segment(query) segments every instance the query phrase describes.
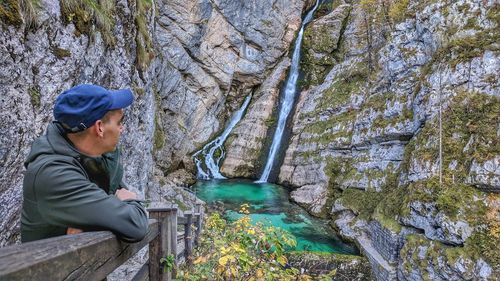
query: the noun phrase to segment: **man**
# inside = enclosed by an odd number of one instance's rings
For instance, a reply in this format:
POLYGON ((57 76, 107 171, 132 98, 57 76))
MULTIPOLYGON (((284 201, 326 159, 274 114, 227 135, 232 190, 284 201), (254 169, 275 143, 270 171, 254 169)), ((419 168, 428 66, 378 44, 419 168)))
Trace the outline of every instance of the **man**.
POLYGON ((34 141, 29 155, 25 163, 26 171, 23 184, 23 208, 21 218, 21 241, 25 242, 84 231, 110 230, 127 243, 142 240, 146 233, 148 224, 146 211, 138 200, 136 194, 125 189, 121 180, 123 172, 119 159, 119 152, 116 147, 123 128, 123 109, 133 103, 133 93, 128 89, 113 91, 96 85, 82 84, 67 90, 58 96, 53 111, 55 121, 49 125, 45 134, 34 141))

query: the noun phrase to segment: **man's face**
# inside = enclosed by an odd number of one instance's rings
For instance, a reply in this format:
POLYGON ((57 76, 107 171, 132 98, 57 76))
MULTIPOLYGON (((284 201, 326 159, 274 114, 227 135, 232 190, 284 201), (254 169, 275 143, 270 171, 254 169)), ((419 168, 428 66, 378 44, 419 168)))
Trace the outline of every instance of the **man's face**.
POLYGON ((103 144, 105 151, 106 149, 105 153, 108 152, 114 151, 118 143, 121 133, 123 129, 123 123, 124 113, 122 108, 118 110, 113 110, 108 113, 109 117, 107 120, 103 121, 103 144))

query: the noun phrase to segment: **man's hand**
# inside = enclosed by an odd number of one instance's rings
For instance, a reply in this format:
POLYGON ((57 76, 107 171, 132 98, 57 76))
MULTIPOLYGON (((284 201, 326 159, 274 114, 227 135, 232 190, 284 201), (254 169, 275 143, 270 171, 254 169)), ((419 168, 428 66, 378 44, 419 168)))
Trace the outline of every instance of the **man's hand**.
POLYGON ((122 188, 123 189, 118 189, 115 194, 117 198, 121 200, 122 201, 131 199, 136 201, 137 197, 136 193, 130 191, 122 188))
POLYGON ((75 228, 73 228, 69 227, 67 230, 66 234, 69 235, 74 234, 78 234, 83 232, 83 230, 75 228))

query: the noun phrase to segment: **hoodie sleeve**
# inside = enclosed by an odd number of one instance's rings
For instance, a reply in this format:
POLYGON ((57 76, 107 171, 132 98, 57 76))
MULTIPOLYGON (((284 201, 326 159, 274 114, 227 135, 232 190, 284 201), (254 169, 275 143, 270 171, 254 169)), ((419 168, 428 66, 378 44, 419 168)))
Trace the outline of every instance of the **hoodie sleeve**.
POLYGON ((147 214, 144 208, 139 202, 132 200, 122 201, 113 195, 108 195, 94 183, 90 182, 79 168, 62 160, 57 160, 42 166, 38 172, 34 183, 40 215, 50 224, 65 227, 72 227, 87 230, 109 230, 116 234, 122 241, 133 242, 139 241, 145 237, 148 226, 147 214))

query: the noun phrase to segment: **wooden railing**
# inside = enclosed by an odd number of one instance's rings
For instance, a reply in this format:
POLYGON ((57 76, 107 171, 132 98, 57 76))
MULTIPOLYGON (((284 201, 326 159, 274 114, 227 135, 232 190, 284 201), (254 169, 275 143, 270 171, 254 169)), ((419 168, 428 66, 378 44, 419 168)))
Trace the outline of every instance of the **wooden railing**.
POLYGON ((203 220, 203 213, 201 205, 197 205, 195 212, 186 212, 184 217, 177 217, 177 207, 164 205, 158 206, 148 209, 150 216, 148 231, 144 239, 136 243, 126 243, 117 239, 115 235, 108 231, 92 232, 86 232, 79 234, 62 236, 0 248, 0 280, 102 280, 136 253, 149 244, 149 259, 131 280, 171 280, 175 275, 176 266, 183 262, 190 262, 193 245, 197 244, 203 220), (175 265, 171 271, 164 272, 164 267, 159 260, 172 256, 175 265), (181 233, 178 225, 184 229, 181 233), (193 228, 195 229, 193 238, 193 228))

